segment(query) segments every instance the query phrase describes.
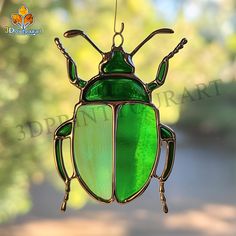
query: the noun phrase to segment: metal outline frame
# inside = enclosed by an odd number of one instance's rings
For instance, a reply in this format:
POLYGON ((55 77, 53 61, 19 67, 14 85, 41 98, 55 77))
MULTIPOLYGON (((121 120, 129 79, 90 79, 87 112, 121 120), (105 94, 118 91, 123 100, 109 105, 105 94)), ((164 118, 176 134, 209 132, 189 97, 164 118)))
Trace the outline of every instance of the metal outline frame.
MULTIPOLYGON (((54 144, 57 138, 64 139, 70 138, 70 148, 71 160, 73 167, 73 173, 71 177, 69 177, 64 164, 64 160, 62 160, 62 166, 66 172, 66 174, 69 178, 68 180, 64 181, 67 188, 73 178, 77 178, 79 182, 86 192, 93 198, 101 202, 108 203, 115 201, 121 204, 127 203, 139 196, 147 189, 153 177, 159 180, 160 186, 161 201, 163 205, 163 211, 167 214, 168 210, 164 193, 164 183, 168 178, 172 170, 174 164, 173 160, 169 175, 165 179, 161 178, 167 166, 169 147, 170 140, 176 142, 176 137, 174 131, 167 126, 173 135, 174 139, 169 139, 162 140, 160 128, 161 127, 159 111, 152 102, 152 91, 148 90, 148 85, 141 80, 134 74, 135 68, 132 62, 132 58, 138 50, 160 30, 166 31, 171 30, 164 28, 165 29, 160 29, 153 32, 130 53, 125 52, 122 47, 123 42, 117 47, 113 44, 111 51, 104 53, 99 51, 103 58, 99 65, 99 74, 88 80, 85 86, 80 88, 81 90, 79 102, 74 107, 73 117, 67 121, 63 123, 70 122, 72 123, 72 127, 71 134, 65 137, 60 137, 54 136, 54 144), (125 104, 143 104, 154 108, 156 119, 156 129, 158 132, 158 148, 153 166, 149 176, 143 187, 123 202, 117 200, 116 193, 116 139, 115 141, 116 136, 118 112, 120 107, 125 104), (88 104, 105 104, 112 108, 113 119, 112 126, 113 149, 112 160, 112 194, 110 200, 103 199, 97 196, 91 191, 77 171, 75 163, 74 146, 74 128, 76 120, 76 116, 78 108, 83 105, 87 105, 88 104), (102 77, 123 77, 135 80, 142 85, 149 98, 149 102, 135 100, 127 101, 83 101, 83 93, 88 89, 87 88, 102 77), (102 64, 106 63, 115 49, 124 52, 124 58, 126 63, 131 65, 133 69, 132 73, 103 73, 101 69, 102 64), (165 141, 167 145, 166 152, 166 160, 164 169, 161 176, 159 177, 156 172, 160 157, 161 149, 161 143, 165 141)), ((174 56, 188 41, 184 38, 170 54, 161 61, 167 60, 174 56)), ((92 42, 92 46, 97 46, 81 31, 77 30, 81 36, 87 39, 91 43, 92 42)), ((65 56, 69 55, 64 49, 62 50, 58 47, 65 56)), ((165 83, 158 83, 155 78, 154 82, 159 86, 165 83)), ((61 128, 62 124, 56 129, 55 133, 61 128)), ((174 160, 175 158, 176 144, 174 147, 174 160)), ((56 154, 55 156, 57 170, 59 171, 56 159, 56 154)), ((66 189, 66 193, 70 193, 66 189)), ((166 70, 165 77, 167 72, 166 70)))

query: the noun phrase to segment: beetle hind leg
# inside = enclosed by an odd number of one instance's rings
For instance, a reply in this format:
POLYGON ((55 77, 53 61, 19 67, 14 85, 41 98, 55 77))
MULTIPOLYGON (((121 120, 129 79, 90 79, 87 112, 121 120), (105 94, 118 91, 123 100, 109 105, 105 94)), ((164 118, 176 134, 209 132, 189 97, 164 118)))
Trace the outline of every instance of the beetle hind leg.
POLYGON ((160 200, 162 205, 163 211, 164 213, 168 213, 168 208, 167 201, 165 196, 165 192, 164 181, 159 180, 160 187, 159 188, 160 196, 160 200))
POLYGON ((61 206, 61 210, 63 211, 67 210, 66 209, 67 202, 69 198, 70 188, 70 183, 73 178, 75 178, 75 176, 74 174, 70 177, 67 172, 64 162, 63 152, 62 151, 63 141, 68 138, 70 139, 70 137, 72 130, 72 120, 68 120, 59 126, 55 132, 54 137, 54 145, 55 161, 56 167, 60 176, 64 182, 65 184, 65 192, 63 201, 61 206))
POLYGON ((66 211, 67 203, 68 199, 69 201, 69 196, 71 188, 70 189, 71 180, 76 177, 72 176, 72 177, 68 179, 65 183, 65 192, 63 201, 61 205, 61 209, 62 211, 66 211))
POLYGON ((160 128, 161 141, 166 143, 166 157, 165 166, 161 176, 158 176, 157 173, 154 177, 158 179, 159 181, 160 186, 159 189, 160 195, 160 199, 163 209, 164 213, 168 213, 168 209, 167 202, 165 194, 165 189, 164 185, 170 174, 171 173, 174 162, 175 152, 176 141, 176 137, 174 131, 169 128, 168 126, 162 124, 161 123, 160 128))

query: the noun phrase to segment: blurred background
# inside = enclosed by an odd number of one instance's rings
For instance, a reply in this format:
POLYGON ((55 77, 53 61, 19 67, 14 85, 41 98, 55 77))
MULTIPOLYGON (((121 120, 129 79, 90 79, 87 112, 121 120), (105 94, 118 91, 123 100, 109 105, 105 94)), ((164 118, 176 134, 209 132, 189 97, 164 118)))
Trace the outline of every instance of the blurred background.
MULTIPOLYGON (((52 139, 55 128, 72 116, 74 107, 79 97, 79 90, 70 84, 67 75, 65 60, 56 47, 53 41, 55 36, 59 36, 64 46, 76 62, 79 76, 86 81, 98 73, 98 64, 102 58, 82 38, 66 39, 62 36, 66 30, 75 28, 84 30, 103 51, 110 51, 113 34, 114 6, 115 2, 108 0, 72 0, 62 1, 50 0, 36 1, 0 0, 0 116, 0 236, 50 236, 54 235, 87 236, 138 236, 144 235, 183 236, 208 235, 227 236, 236 235, 236 136, 236 2, 232 0, 164 0, 119 0, 117 26, 121 21, 125 23, 124 40, 124 48, 128 53, 151 32, 157 28, 168 27, 175 30, 175 35, 161 35, 153 39, 138 52, 134 59, 137 76, 147 83, 153 80, 160 62, 179 42, 185 36, 189 42, 171 61, 166 84, 153 93, 153 101, 160 111, 162 123, 170 125, 177 133, 177 150, 175 166, 166 186, 166 193, 170 211, 168 215, 162 213, 159 201, 158 185, 154 179, 144 194, 139 198, 127 205, 112 204, 108 205, 97 203, 89 198, 76 180, 73 184, 67 212, 63 214, 59 210, 64 191, 64 184, 57 174, 54 164, 52 139), (42 29, 42 33, 35 36, 14 35, 6 34, 4 27, 12 27, 10 17, 12 13, 16 13, 24 2, 34 17, 34 23, 28 28, 35 29, 42 29)), ((72 168, 68 161, 67 167, 72 168)))

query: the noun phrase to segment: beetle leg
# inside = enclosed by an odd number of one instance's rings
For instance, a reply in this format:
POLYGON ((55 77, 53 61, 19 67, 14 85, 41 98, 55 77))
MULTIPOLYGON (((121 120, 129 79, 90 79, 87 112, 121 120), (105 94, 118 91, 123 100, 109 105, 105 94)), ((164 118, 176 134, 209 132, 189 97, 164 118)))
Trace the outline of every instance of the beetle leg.
POLYGON ((168 213, 168 208, 166 200, 165 193, 164 183, 168 178, 170 175, 174 162, 175 155, 176 137, 174 131, 169 128, 168 126, 160 124, 161 141, 166 143, 167 145, 166 157, 165 166, 163 171, 160 177, 156 175, 155 177, 159 180, 160 186, 159 193, 160 191, 160 200, 162 204, 164 213, 168 213))
POLYGON ((84 87, 87 83, 87 82, 79 78, 77 74, 77 68, 75 62, 70 58, 71 59, 67 59, 67 69, 69 78, 71 83, 80 89, 84 87))
POLYGON ((66 204, 69 198, 70 186, 70 182, 74 177, 74 175, 73 174, 70 178, 66 170, 64 163, 62 148, 63 139, 70 138, 71 133, 72 129, 72 120, 68 120, 59 126, 55 132, 54 137, 54 143, 55 161, 56 167, 58 171, 60 176, 63 180, 65 184, 65 193, 62 205, 61 206, 61 210, 64 211, 66 210, 66 204))
POLYGON ((171 52, 165 57, 164 58, 160 64, 158 68, 155 80, 151 82, 148 84, 147 85, 148 90, 151 92, 157 88, 163 85, 165 81, 167 75, 169 64, 169 59, 171 59, 174 55, 178 53, 180 49, 182 49, 187 42, 187 39, 183 38, 180 43, 176 46, 174 50, 171 52))
POLYGON ((160 200, 162 205, 163 211, 164 213, 168 213, 168 208, 167 201, 165 196, 165 192, 164 181, 160 181, 159 183, 160 185, 159 189, 160 195, 160 200))
POLYGON ((66 51, 63 47, 59 39, 60 38, 55 38, 54 40, 58 48, 65 57, 67 60, 67 69, 70 82, 74 85, 80 89, 84 87, 85 86, 87 82, 79 78, 77 74, 77 70, 76 65, 72 58, 71 57, 66 51))
POLYGON ((67 202, 69 199, 69 194, 71 189, 70 187, 71 181, 74 177, 75 178, 74 174, 73 176, 69 178, 69 179, 65 181, 65 192, 63 201, 61 205, 61 209, 62 211, 66 211, 67 203, 67 202))

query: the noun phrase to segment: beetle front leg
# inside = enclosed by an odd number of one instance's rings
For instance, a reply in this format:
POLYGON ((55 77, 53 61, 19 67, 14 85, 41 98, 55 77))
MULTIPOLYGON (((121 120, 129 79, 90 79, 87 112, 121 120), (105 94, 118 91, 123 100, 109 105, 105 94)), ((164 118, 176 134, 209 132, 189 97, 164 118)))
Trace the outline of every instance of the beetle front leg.
POLYGON ((165 81, 168 71, 169 63, 169 59, 171 59, 175 54, 179 52, 180 48, 181 50, 187 42, 187 39, 183 38, 180 43, 176 46, 176 48, 165 57, 164 58, 160 64, 158 68, 155 80, 151 82, 148 84, 147 85, 148 90, 151 92, 157 88, 163 85, 165 81))
POLYGON ((62 205, 61 206, 61 210, 64 211, 66 210, 66 205, 69 198, 70 187, 70 183, 73 178, 74 178, 74 173, 70 178, 66 170, 64 163, 62 148, 63 139, 70 138, 71 133, 72 129, 72 120, 69 120, 60 125, 55 132, 54 137, 54 143, 55 163, 60 176, 63 180, 65 184, 65 193, 62 205))
POLYGON ((174 162, 175 154, 176 141, 176 137, 174 131, 169 128, 168 126, 160 124, 161 141, 166 143, 167 147, 166 153, 166 157, 165 166, 161 176, 156 175, 155 177, 159 180, 160 186, 159 193, 160 191, 160 199, 163 207, 163 211, 166 213, 168 213, 168 208, 165 195, 165 191, 164 182, 167 180, 171 173, 174 162))
POLYGON ((74 85, 80 89, 84 87, 85 86, 87 82, 79 78, 77 74, 77 68, 75 63, 71 57, 66 51, 63 47, 59 39, 60 38, 55 38, 55 40, 54 40, 58 48, 65 57, 67 60, 67 69, 70 82, 74 85))

